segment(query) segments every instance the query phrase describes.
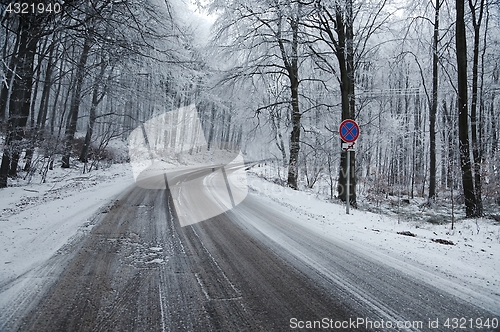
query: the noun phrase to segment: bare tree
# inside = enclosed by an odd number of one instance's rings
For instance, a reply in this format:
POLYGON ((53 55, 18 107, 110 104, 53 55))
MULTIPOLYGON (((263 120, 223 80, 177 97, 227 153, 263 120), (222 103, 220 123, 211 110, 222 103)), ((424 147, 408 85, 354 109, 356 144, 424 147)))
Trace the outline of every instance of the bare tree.
POLYGON ((479 72, 479 60, 481 29, 485 5, 485 0, 480 0, 478 5, 476 1, 469 0, 469 7, 471 11, 474 34, 473 51, 472 76, 471 116, 470 114, 471 128, 471 140, 473 156, 474 183, 475 195, 475 199, 474 216, 483 216, 482 190, 481 175, 481 155, 482 143, 478 134, 482 127, 478 123, 483 120, 478 117, 478 100, 479 94, 478 90, 479 72))
POLYGON ((429 121, 430 124, 429 129, 430 155, 429 184, 429 192, 428 196, 429 204, 433 204, 435 200, 436 192, 436 122, 438 102, 438 67, 439 57, 438 53, 439 33, 439 24, 440 8, 442 4, 442 0, 436 0, 434 8, 435 12, 433 28, 434 32, 433 34, 432 51, 432 97, 430 106, 429 121))
POLYGON ((30 110, 33 81, 33 74, 36 48, 41 37, 40 32, 43 21, 40 17, 34 14, 17 15, 17 37, 19 44, 14 62, 16 67, 15 74, 15 78, 12 83, 9 110, 8 126, 0 170, 0 188, 7 187, 7 176, 17 174, 17 165, 19 160, 20 152, 19 148, 15 146, 24 138, 24 129, 27 123, 30 110))
POLYGON ((457 105, 458 109, 459 143, 460 158, 461 164, 463 189, 465 201, 466 213, 467 217, 472 217, 477 216, 476 201, 470 156, 469 125, 467 79, 467 49, 464 0, 456 0, 456 50, 458 77, 457 76, 458 99, 457 105))
MULTIPOLYGON (((320 1, 316 2, 317 9, 311 23, 306 26, 319 31, 309 46, 319 66, 333 74, 339 73, 338 79, 341 97, 341 120, 356 119, 356 98, 355 91, 356 69, 359 65, 359 61, 365 54, 369 39, 380 27, 388 17, 381 14, 385 4, 384 0, 375 6, 376 10, 368 14, 368 18, 359 29, 356 41, 354 31, 355 18, 358 13, 353 8, 353 0, 346 1, 324 2, 320 1), (338 65, 333 64, 329 58, 330 51, 336 57, 338 65), (314 44, 326 44, 326 50, 314 44)), ((347 165, 347 152, 341 151, 339 178, 337 191, 341 200, 347 201, 347 187, 347 166, 352 170, 356 169, 356 158, 353 152, 350 161, 350 165, 347 165)), ((357 206, 356 193, 356 178, 353 170, 350 175, 349 187, 349 201, 353 206, 357 206)))
MULTIPOLYGON (((299 91, 301 80, 299 75, 302 56, 301 51, 302 40, 300 28, 300 22, 307 15, 303 10, 302 1, 271 2, 263 6, 255 4, 234 2, 230 4, 213 3, 213 7, 224 12, 219 19, 219 29, 216 37, 219 42, 226 41, 226 45, 220 45, 219 49, 231 50, 247 60, 229 69, 222 81, 234 83, 235 81, 248 79, 261 78, 268 75, 278 75, 287 79, 290 96, 288 102, 291 107, 291 126, 287 183, 291 188, 298 189, 298 161, 300 149, 302 111, 300 110, 299 91)), ((282 102, 278 102, 259 107, 257 113, 282 102)), ((229 55, 234 57, 234 53, 229 55)))

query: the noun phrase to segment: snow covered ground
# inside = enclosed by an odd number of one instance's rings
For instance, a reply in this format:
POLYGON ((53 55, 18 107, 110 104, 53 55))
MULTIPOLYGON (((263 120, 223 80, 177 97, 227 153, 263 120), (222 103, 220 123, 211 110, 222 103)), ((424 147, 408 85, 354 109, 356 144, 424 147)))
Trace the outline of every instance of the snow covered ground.
MULTIPOLYGON (((449 224, 439 225, 418 221, 400 221, 395 217, 351 209, 351 215, 346 215, 344 206, 320 200, 315 194, 290 190, 264 180, 254 174, 248 173, 249 195, 256 195, 274 201, 288 217, 341 241, 348 241, 361 250, 394 258, 408 266, 416 265, 424 268, 475 292, 483 294, 488 301, 500 303, 500 225, 488 219, 470 220, 459 220, 452 231, 449 224), (451 241, 454 245, 446 244, 442 240, 451 241), (397 233, 408 232, 407 235, 397 233)), ((97 220, 95 216, 108 206, 129 186, 134 183, 130 165, 124 164, 83 174, 79 168, 65 169, 57 168, 51 172, 45 184, 34 183, 18 185, 0 190, 0 293, 6 284, 46 261, 72 239, 89 231, 97 220)), ((0 309, 6 300, 0 296, 0 309)))
MULTIPOLYGON (((133 177, 129 165, 114 165, 104 170, 93 171, 83 175, 80 167, 65 169, 58 167, 49 172, 46 183, 41 184, 34 181, 25 184, 21 181, 13 186, 0 190, 0 290, 5 285, 28 271, 41 265, 74 237, 91 229, 95 220, 94 215, 99 212, 128 187, 133 184, 133 177)), ((2 296, 0 296, 0 309, 2 306, 2 296)))
POLYGON ((294 221, 316 230, 321 234, 332 238, 336 241, 348 242, 350 246, 364 252, 368 252, 391 265, 399 265, 400 269, 408 269, 410 274, 421 274, 426 271, 426 276, 419 276, 432 284, 456 294, 467 292, 463 297, 483 301, 486 308, 500 308, 500 223, 489 219, 462 219, 457 221, 451 231, 451 224, 434 224, 421 220, 406 221, 398 220, 398 217, 351 209, 348 216, 343 205, 320 200, 316 194, 292 190, 262 179, 261 170, 255 169, 248 177, 249 193, 268 198, 283 207, 282 212, 294 221), (447 279, 453 284, 447 285, 447 279), (414 265, 418 269, 411 269, 414 265))

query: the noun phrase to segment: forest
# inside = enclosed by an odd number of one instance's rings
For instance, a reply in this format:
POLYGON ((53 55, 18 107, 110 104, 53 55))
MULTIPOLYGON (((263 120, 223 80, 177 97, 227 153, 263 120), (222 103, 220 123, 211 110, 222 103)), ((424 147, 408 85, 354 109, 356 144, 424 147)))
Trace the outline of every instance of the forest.
POLYGON ((420 1, 358 0, 211 0, 188 3, 177 0, 47 0, 16 2, 0 0, 1 89, 0 96, 1 153, 0 188, 5 188, 18 178, 42 182, 54 167, 72 168, 79 164, 83 172, 93 171, 112 162, 128 163, 128 157, 111 146, 114 141, 126 142, 130 133, 149 119, 184 106, 195 104, 207 142, 229 142, 240 147, 247 160, 258 161, 272 169, 271 180, 294 189, 312 191, 332 200, 348 201, 355 207, 362 203, 377 204, 396 197, 397 203, 418 199, 428 209, 445 203, 463 212, 465 218, 492 215, 500 205, 499 101, 496 97, 500 76, 500 4, 495 0, 424 0, 420 1), (361 132, 347 166, 347 152, 342 150, 338 126, 345 118, 357 121, 361 132), (349 197, 345 194, 347 167, 351 168, 349 197))

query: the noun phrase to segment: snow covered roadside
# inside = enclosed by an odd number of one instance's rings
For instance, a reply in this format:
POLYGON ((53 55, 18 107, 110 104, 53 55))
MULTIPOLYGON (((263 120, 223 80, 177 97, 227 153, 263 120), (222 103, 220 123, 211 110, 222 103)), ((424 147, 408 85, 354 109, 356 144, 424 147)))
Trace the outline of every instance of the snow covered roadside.
POLYGON ((51 172, 46 184, 40 184, 33 182, 27 185, 10 187, 0 190, 0 309, 15 295, 2 296, 5 286, 11 281, 44 263, 80 232, 88 230, 92 227, 93 216, 103 207, 107 205, 133 183, 132 173, 128 164, 112 165, 109 169, 82 174, 80 170, 75 168, 69 169, 58 168, 51 172))
POLYGON ((452 232, 450 225, 437 225, 424 222, 398 222, 397 218, 351 209, 351 215, 345 215, 345 206, 319 200, 314 194, 291 190, 264 180, 253 174, 248 174, 249 193, 275 202, 279 212, 291 220, 315 231, 320 235, 345 243, 354 250, 364 253, 368 253, 375 258, 418 277, 425 281, 478 304, 490 310, 498 311, 500 300, 500 224, 486 219, 474 220, 459 221, 452 232), (444 240, 453 242, 453 245, 440 243, 432 240, 444 240))
MULTIPOLYGON (((500 300, 500 226, 492 221, 483 219, 460 221, 452 232, 449 225, 438 225, 422 222, 398 222, 397 218, 351 209, 351 215, 346 215, 344 206, 318 200, 314 194, 294 191, 261 179, 251 173, 247 173, 250 194, 275 202, 274 206, 288 219, 301 224, 323 236, 347 243, 353 248, 401 269, 439 286, 451 290, 454 294, 467 291, 471 298, 484 298, 486 307, 499 306, 500 300), (433 242, 432 238, 452 241, 454 246, 433 242), (413 233, 416 237, 399 234, 406 231, 413 233)), ((8 284, 43 264, 74 237, 88 232, 93 226, 94 217, 101 207, 108 205, 133 182, 132 172, 129 165, 115 165, 108 169, 83 174, 77 169, 55 169, 46 184, 32 184, 0 190, 0 330, 2 330, 2 313, 24 288, 46 283, 37 275, 16 284, 12 289, 8 284)), ((28 294, 24 297, 28 302, 34 299, 28 294)))

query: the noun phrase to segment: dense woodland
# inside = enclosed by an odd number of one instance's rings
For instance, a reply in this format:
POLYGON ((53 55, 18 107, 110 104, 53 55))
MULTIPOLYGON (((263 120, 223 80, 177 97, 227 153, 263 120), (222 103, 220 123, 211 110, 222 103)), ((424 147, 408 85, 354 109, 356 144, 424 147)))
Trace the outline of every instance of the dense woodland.
POLYGON ((369 200, 379 200, 390 195, 425 198, 429 207, 452 198, 464 206, 466 217, 484 216, 490 206, 500 204, 499 100, 496 96, 500 74, 500 4, 494 0, 425 0, 412 2, 376 0, 271 0, 267 1, 213 0, 197 3, 196 15, 186 3, 174 0, 114 0, 60 1, 61 11, 55 11, 54 1, 25 1, 29 4, 42 2, 46 7, 28 7, 27 13, 17 13, 11 1, 1 0, 0 65, 1 88, 0 103, 1 136, 3 140, 0 187, 7 187, 10 178, 40 175, 42 182, 53 167, 71 167, 76 163, 83 163, 85 172, 96 168, 103 159, 113 157, 108 145, 111 140, 126 140, 130 132, 153 116, 195 103, 208 141, 238 143, 248 160, 264 159, 275 167, 281 183, 297 190, 326 186, 331 199, 346 200, 346 152, 341 149, 338 127, 343 119, 354 119, 360 124, 361 134, 351 155, 350 202, 356 207, 359 194, 369 200), (211 18, 215 20, 207 42, 203 28, 211 18))

